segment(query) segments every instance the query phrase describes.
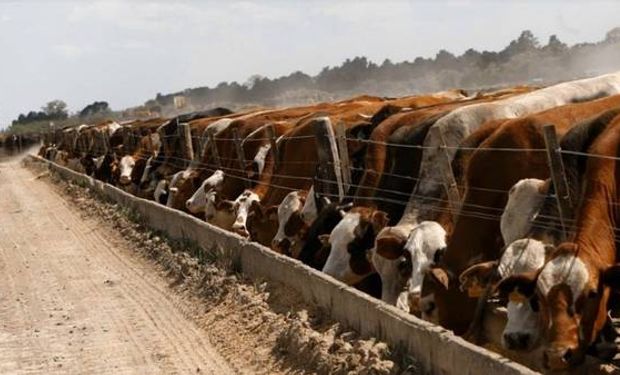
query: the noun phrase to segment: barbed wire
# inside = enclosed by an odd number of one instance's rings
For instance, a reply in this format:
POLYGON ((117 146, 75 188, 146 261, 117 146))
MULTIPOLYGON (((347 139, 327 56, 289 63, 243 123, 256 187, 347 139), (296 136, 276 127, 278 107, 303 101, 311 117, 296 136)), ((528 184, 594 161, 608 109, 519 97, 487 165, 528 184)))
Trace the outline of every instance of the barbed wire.
MULTIPOLYGON (((447 214, 490 221, 500 221, 504 208, 485 206, 465 201, 461 202, 459 210, 452 208, 449 201, 442 197, 423 196, 415 193, 409 193, 397 190, 366 186, 358 184, 348 184, 352 188, 367 188, 373 190, 374 196, 362 196, 354 194, 347 194, 342 197, 346 199, 357 199, 394 204, 406 207, 413 200, 418 200, 425 210, 439 214, 447 214), (402 197, 407 199, 399 199, 383 197, 377 193, 385 193, 402 197)), ((218 166, 200 161, 181 158, 170 155, 165 157, 164 164, 170 166, 179 171, 188 170, 214 172, 219 169, 228 172, 226 176, 233 179, 260 185, 291 191, 301 190, 299 188, 243 177, 248 172, 242 169, 223 165, 218 166)), ((302 176, 293 176, 267 172, 272 177, 293 180, 299 180, 304 182, 308 185, 316 180, 322 184, 337 185, 338 181, 302 176)), ((549 230, 559 230, 561 221, 559 217, 551 216, 546 216, 539 214, 538 217, 546 219, 549 224, 542 224, 538 221, 532 223, 532 228, 537 228, 549 230)), ((497 193, 508 194, 508 190, 493 189, 462 185, 458 186, 463 189, 492 191, 497 193)), ((576 230, 577 226, 575 220, 571 218, 563 218, 569 230, 576 230)), ((405 178, 416 181, 421 179, 403 175, 391 174, 395 176, 405 178)), ((144 152, 138 159, 147 160, 152 156, 144 152)), ((572 155, 587 156, 590 154, 570 152, 572 155)), ((226 158, 226 160, 238 163, 238 159, 226 158)), ((620 232, 619 228, 608 226, 615 232, 620 232)), ((80 145, 77 145, 77 152, 84 152, 80 145)), ((323 195, 339 198, 337 194, 327 194, 323 195)), ((357 166, 350 169, 365 171, 357 166)), ((607 202, 614 205, 620 205, 620 203, 607 202)), ((593 198, 585 198, 589 200, 597 200, 593 198)), ((307 162, 316 164, 318 162, 307 162)))

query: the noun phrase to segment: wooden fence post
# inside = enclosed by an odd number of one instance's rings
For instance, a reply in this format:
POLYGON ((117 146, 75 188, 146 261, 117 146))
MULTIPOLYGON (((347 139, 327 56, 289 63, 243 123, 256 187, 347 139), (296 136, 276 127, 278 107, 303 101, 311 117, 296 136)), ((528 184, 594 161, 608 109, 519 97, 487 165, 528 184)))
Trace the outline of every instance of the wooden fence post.
POLYGON ((277 144, 277 140, 275 136, 275 131, 273 125, 274 124, 269 124, 266 128, 266 135, 269 140, 271 146, 270 147, 270 152, 274 161, 274 166, 278 166, 279 162, 279 152, 277 144))
POLYGON ((346 135, 346 131, 345 126, 343 122, 339 122, 336 127, 336 137, 338 145, 338 148, 340 163, 342 179, 345 194, 349 191, 351 184, 351 173, 347 142, 346 135))
POLYGON ((246 166, 245 156, 243 148, 242 141, 240 138, 237 128, 233 128, 233 140, 236 152, 237 160, 239 167, 239 172, 241 176, 244 176, 244 184, 247 188, 251 188, 251 184, 248 178, 247 174, 245 170, 246 166))
POLYGON ((218 150, 216 144, 213 133, 209 132, 208 135, 211 153, 213 160, 214 163, 218 169, 221 168, 221 163, 218 150))
POLYGON ((567 240, 568 234, 568 229, 567 220, 571 219, 573 215, 573 206, 569 192, 568 182, 567 181, 561 155, 561 150, 558 142, 554 125, 545 125, 543 128, 544 139, 547 151, 547 156, 550 174, 555 192, 555 197, 557 202, 564 239, 562 240, 567 240))
POLYGON ((452 214, 455 219, 459 214, 461 202, 457 184, 452 168, 450 155, 441 129, 434 126, 430 130, 431 136, 440 140, 440 150, 438 163, 437 167, 441 174, 444 187, 449 203, 452 214))
POLYGON ((178 123, 177 130, 180 142, 180 147, 182 148, 184 160, 184 165, 187 166, 190 162, 194 160, 194 153, 191 135, 191 131, 189 123, 178 123))
POLYGON ((323 194, 333 197, 336 194, 341 202, 345 193, 341 174, 339 157, 334 132, 328 117, 322 117, 314 120, 314 127, 317 143, 317 150, 318 164, 317 173, 320 180, 324 180, 319 184, 323 194), (332 187, 336 184, 336 188, 332 187))

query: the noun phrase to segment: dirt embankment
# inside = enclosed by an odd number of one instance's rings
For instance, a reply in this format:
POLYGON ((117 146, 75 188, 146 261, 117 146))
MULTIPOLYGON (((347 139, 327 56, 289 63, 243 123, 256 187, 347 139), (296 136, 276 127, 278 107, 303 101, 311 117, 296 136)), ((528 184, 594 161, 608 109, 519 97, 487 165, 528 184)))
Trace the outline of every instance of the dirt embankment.
POLYGON ((330 320, 327 313, 306 304, 284 285, 247 280, 236 272, 237 267, 217 249, 199 249, 191 244, 166 240, 164 235, 150 231, 141 224, 139 218, 112 203, 106 202, 93 195, 89 189, 70 184, 39 170, 40 176, 39 182, 70 201, 68 206, 86 222, 92 222, 98 232, 104 232, 107 240, 123 249, 123 257, 131 257, 142 264, 149 279, 166 279, 170 299, 182 316, 195 324, 235 372, 252 373, 390 374, 399 373, 417 373, 419 369, 413 360, 399 355, 383 343, 363 338, 330 320))

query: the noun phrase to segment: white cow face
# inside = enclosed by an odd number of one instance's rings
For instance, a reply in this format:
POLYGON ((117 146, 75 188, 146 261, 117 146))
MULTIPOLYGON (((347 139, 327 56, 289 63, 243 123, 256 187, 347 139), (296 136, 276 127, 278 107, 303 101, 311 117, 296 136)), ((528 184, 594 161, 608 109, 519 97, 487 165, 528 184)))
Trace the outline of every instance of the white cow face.
POLYGON ((413 227, 409 225, 398 226, 384 229, 378 236, 372 258, 375 268, 382 278, 382 300, 398 307, 410 313, 421 314, 420 299, 423 279, 425 273, 436 260, 446 247, 446 233, 442 226, 435 222, 425 221, 413 227))
MULTIPOLYGON (((502 343, 505 348, 512 350, 531 350, 539 343, 541 328, 539 318, 539 311, 536 303, 532 303, 528 300, 513 300, 508 300, 507 307, 507 322, 502 335, 502 343)), ((542 242, 531 239, 522 239, 514 242, 509 245, 500 260, 498 267, 498 273, 500 278, 505 278, 522 273, 534 273, 539 271, 544 265, 546 254, 546 247, 542 242)))
POLYGON ((335 226, 330 235, 328 241, 331 248, 326 262, 323 268, 323 272, 345 283, 352 285, 359 282, 374 271, 369 259, 369 252, 373 247, 376 235, 388 224, 388 217, 384 212, 362 207, 356 207, 346 214, 340 222, 335 226))
POLYGON ((306 191, 293 191, 284 198, 278 207, 278 229, 272 241, 272 249, 283 254, 287 254, 297 258, 303 244, 302 238, 309 224, 303 218, 301 214, 303 208, 306 200, 306 191))
POLYGON ((174 174, 170 182, 168 190, 168 196, 166 206, 171 207, 173 206, 174 200, 176 196, 179 191, 179 186, 181 181, 190 177, 190 173, 188 170, 184 170, 178 172, 174 174))
POLYGON ((235 221, 235 209, 234 202, 221 199, 220 195, 215 190, 211 190, 206 193, 206 197, 205 217, 207 222, 220 228, 227 230, 231 230, 232 226, 235 221))
POLYGON ((136 163, 134 157, 127 155, 122 157, 119 163, 120 169, 120 180, 119 180, 122 185, 128 185, 131 181, 131 177, 132 171, 136 163))
POLYGON ((210 191, 212 189, 218 189, 221 185, 224 179, 224 172, 220 170, 217 170, 208 178, 204 180, 200 187, 196 191, 186 202, 186 206, 189 212, 196 214, 200 213, 205 211, 207 202, 207 191, 210 191))
POLYGON ((234 223, 232 225, 232 231, 244 237, 249 237, 249 233, 247 229, 247 220, 249 212, 253 202, 260 202, 260 199, 258 195, 250 190, 245 190, 234 202, 233 206, 236 214, 234 223))
MULTIPOLYGON (((544 265, 547 254, 553 247, 533 239, 520 239, 510 244, 506 249, 498 262, 486 262, 475 264, 463 272, 459 278, 461 285, 461 290, 466 290, 470 297, 479 297, 486 286, 491 285, 501 292, 510 284, 509 279, 516 275, 524 274, 535 275, 544 265)), ((515 298, 512 294, 507 303, 507 322, 502 335, 502 343, 505 348, 511 350, 530 351, 539 343, 541 327, 537 301, 526 298, 515 298)), ((509 296, 511 293, 502 293, 509 296)))
POLYGON ((410 234, 405 247, 411 258, 412 270, 411 278, 408 284, 408 299, 412 313, 419 313, 419 303, 424 276, 432 264, 437 263, 447 246, 446 240, 446 231, 439 223, 432 221, 424 221, 414 228, 410 234))
POLYGON ((408 231, 411 227, 396 226, 392 227, 383 228, 375 240, 375 245, 370 252, 370 258, 374 268, 380 276, 382 287, 381 299, 388 304, 394 305, 408 312, 409 310, 407 296, 405 292, 406 287, 411 274, 411 257, 405 251, 405 244, 407 240, 408 231))
POLYGON ((503 239, 505 244, 509 244, 521 238, 525 237, 529 230, 532 222, 536 216, 544 200, 548 186, 543 180, 535 179, 524 179, 517 182, 509 191, 508 200, 501 218, 500 226, 503 239))

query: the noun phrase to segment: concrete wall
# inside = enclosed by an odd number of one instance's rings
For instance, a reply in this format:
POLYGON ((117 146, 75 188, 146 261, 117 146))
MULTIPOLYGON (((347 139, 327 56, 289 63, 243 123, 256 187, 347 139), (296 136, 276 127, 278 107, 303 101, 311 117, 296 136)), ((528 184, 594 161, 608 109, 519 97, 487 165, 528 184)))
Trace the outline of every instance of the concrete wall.
POLYGON ((93 179, 35 156, 30 156, 31 160, 45 163, 66 179, 88 185, 124 207, 128 207, 138 212, 150 227, 166 232, 172 238, 193 240, 207 250, 216 244, 232 255, 241 265, 242 272, 249 277, 271 280, 284 283, 301 294, 306 301, 317 305, 330 312, 332 318, 359 332, 363 335, 376 337, 395 347, 402 347, 421 363, 426 372, 433 374, 486 374, 490 375, 511 374, 531 374, 535 372, 500 355, 470 343, 442 328, 424 321, 373 298, 295 260, 276 253, 267 248, 220 229, 185 213, 168 208, 151 201, 135 197, 115 187, 93 179))

